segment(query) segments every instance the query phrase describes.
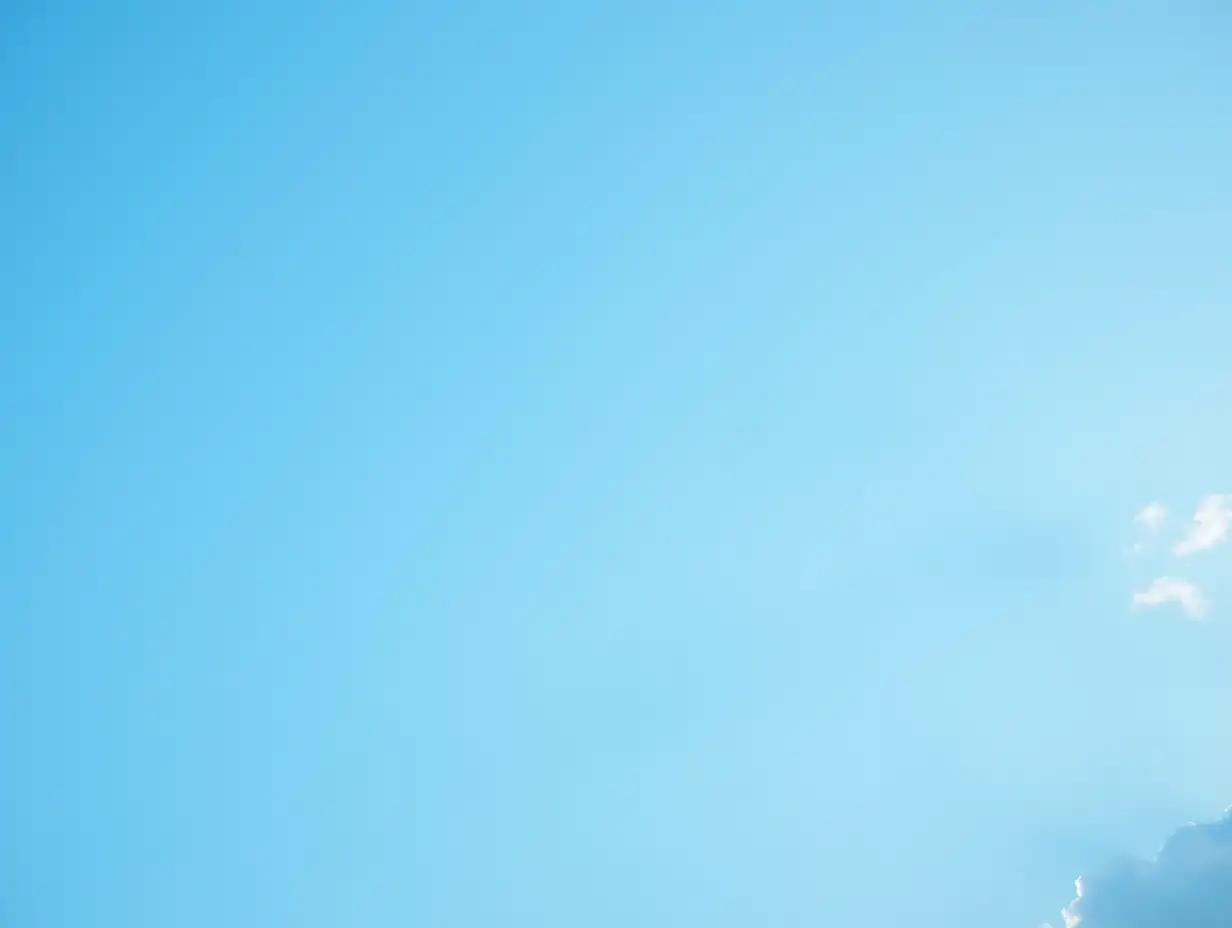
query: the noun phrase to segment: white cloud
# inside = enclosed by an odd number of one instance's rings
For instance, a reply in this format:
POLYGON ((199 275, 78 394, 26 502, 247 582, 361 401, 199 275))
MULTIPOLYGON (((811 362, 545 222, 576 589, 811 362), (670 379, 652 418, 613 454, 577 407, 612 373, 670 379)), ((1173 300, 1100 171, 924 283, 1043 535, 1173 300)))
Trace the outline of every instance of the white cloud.
POLYGON ((1201 501, 1196 510, 1188 532, 1183 540, 1175 546, 1174 550, 1177 555, 1184 555, 1213 546, 1224 540, 1232 523, 1232 494, 1211 494, 1201 501))
POLYGON ((1206 610, 1206 601, 1200 589, 1194 584, 1183 579, 1165 576, 1157 578, 1145 589, 1134 593, 1132 602, 1133 606, 1155 606, 1173 602, 1178 603, 1184 611, 1192 617, 1199 618, 1203 616, 1206 610))
POLYGON ((1166 518, 1167 512, 1165 507, 1160 502, 1152 502, 1146 506, 1135 515, 1134 520, 1143 525, 1148 529, 1153 531, 1159 528, 1166 518))

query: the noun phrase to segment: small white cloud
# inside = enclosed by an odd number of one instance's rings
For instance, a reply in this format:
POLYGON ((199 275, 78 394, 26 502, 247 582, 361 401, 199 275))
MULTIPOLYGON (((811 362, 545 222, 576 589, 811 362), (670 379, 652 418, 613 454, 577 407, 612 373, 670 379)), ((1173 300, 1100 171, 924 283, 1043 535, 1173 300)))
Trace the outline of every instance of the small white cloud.
POLYGON ((1157 606, 1173 602, 1178 603, 1185 612, 1192 617, 1199 618, 1205 614, 1207 603, 1201 591, 1195 584, 1179 578, 1169 577, 1158 577, 1146 589, 1136 592, 1133 596, 1132 605, 1136 607, 1143 606, 1157 606))
POLYGON ((1175 546, 1174 550, 1177 555, 1184 555, 1214 546, 1225 539, 1232 521, 1232 494, 1211 494, 1201 501, 1196 510, 1191 524, 1185 538, 1175 546))
POLYGON ((1167 512, 1165 507, 1160 502, 1152 502, 1146 506, 1135 515, 1134 520, 1152 531, 1157 530, 1166 519, 1167 512))

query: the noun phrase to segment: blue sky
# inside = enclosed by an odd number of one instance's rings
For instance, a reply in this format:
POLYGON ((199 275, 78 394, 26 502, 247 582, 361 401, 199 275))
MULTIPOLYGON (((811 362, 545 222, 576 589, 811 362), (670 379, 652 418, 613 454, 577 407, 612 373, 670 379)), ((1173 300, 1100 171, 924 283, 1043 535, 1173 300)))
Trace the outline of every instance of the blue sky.
POLYGON ((0 660, 0 920, 29 928, 395 925, 450 926, 1040 925, 1069 900, 1074 876, 1119 854, 1149 854, 1181 821, 1211 818, 1232 801, 1232 589, 1227 548, 1133 557, 1142 506, 1163 502, 1177 532, 1204 497, 1231 489, 1232 151, 1228 67, 1232 20, 1213 3, 1034 3, 646 3, 605 4, 184 4, 10 4, 1 17, 0 410, 4 423, 0 660), (1131 610, 1133 592, 1167 575, 1201 585, 1210 607, 1200 622, 1174 606, 1131 610))

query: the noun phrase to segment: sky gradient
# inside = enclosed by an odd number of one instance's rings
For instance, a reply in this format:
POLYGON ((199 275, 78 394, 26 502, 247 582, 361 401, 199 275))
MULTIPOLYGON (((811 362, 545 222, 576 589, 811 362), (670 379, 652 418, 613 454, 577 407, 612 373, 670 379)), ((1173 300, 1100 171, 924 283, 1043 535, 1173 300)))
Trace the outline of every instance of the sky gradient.
POLYGON ((242 4, 8 3, 0 14, 0 410, 5 426, 0 547, 0 922, 31 928, 618 926, 1036 926, 1059 919, 1076 876, 1122 854, 1147 856, 1183 821, 1215 819, 1232 800, 1232 554, 1222 543, 1176 555, 1135 515, 1158 502, 1178 532, 1205 498, 1232 490, 1232 15, 1217 3, 811 3, 242 4), (1201 587, 1201 621, 1173 602, 1133 603, 1161 575, 1201 587))

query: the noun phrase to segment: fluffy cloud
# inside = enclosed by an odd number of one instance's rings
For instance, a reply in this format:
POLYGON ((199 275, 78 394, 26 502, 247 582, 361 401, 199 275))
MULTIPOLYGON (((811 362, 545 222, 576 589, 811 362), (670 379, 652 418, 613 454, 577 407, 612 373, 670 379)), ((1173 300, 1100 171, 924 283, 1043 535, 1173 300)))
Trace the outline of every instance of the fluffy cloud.
POLYGON ((1062 912, 1067 928, 1225 928, 1232 925, 1232 809, 1222 821, 1211 824, 1185 826, 1171 836, 1153 861, 1125 863, 1102 873, 1078 879, 1078 897, 1062 912))
POLYGON ((1134 606, 1155 606, 1173 602, 1178 603, 1185 612, 1195 618, 1201 617, 1206 611, 1206 601, 1201 591, 1195 584, 1179 578, 1169 577, 1158 577, 1147 588, 1134 594, 1132 602, 1134 606))
POLYGON ((1196 509, 1192 522, 1184 539, 1176 545, 1174 550, 1177 555, 1184 555, 1213 546, 1224 540, 1232 523, 1232 494, 1212 494, 1201 501, 1196 509))
POLYGON ((1143 525, 1148 529, 1153 531, 1159 528, 1166 519, 1166 509, 1160 502, 1152 502, 1146 506, 1135 515, 1135 521, 1143 525))

